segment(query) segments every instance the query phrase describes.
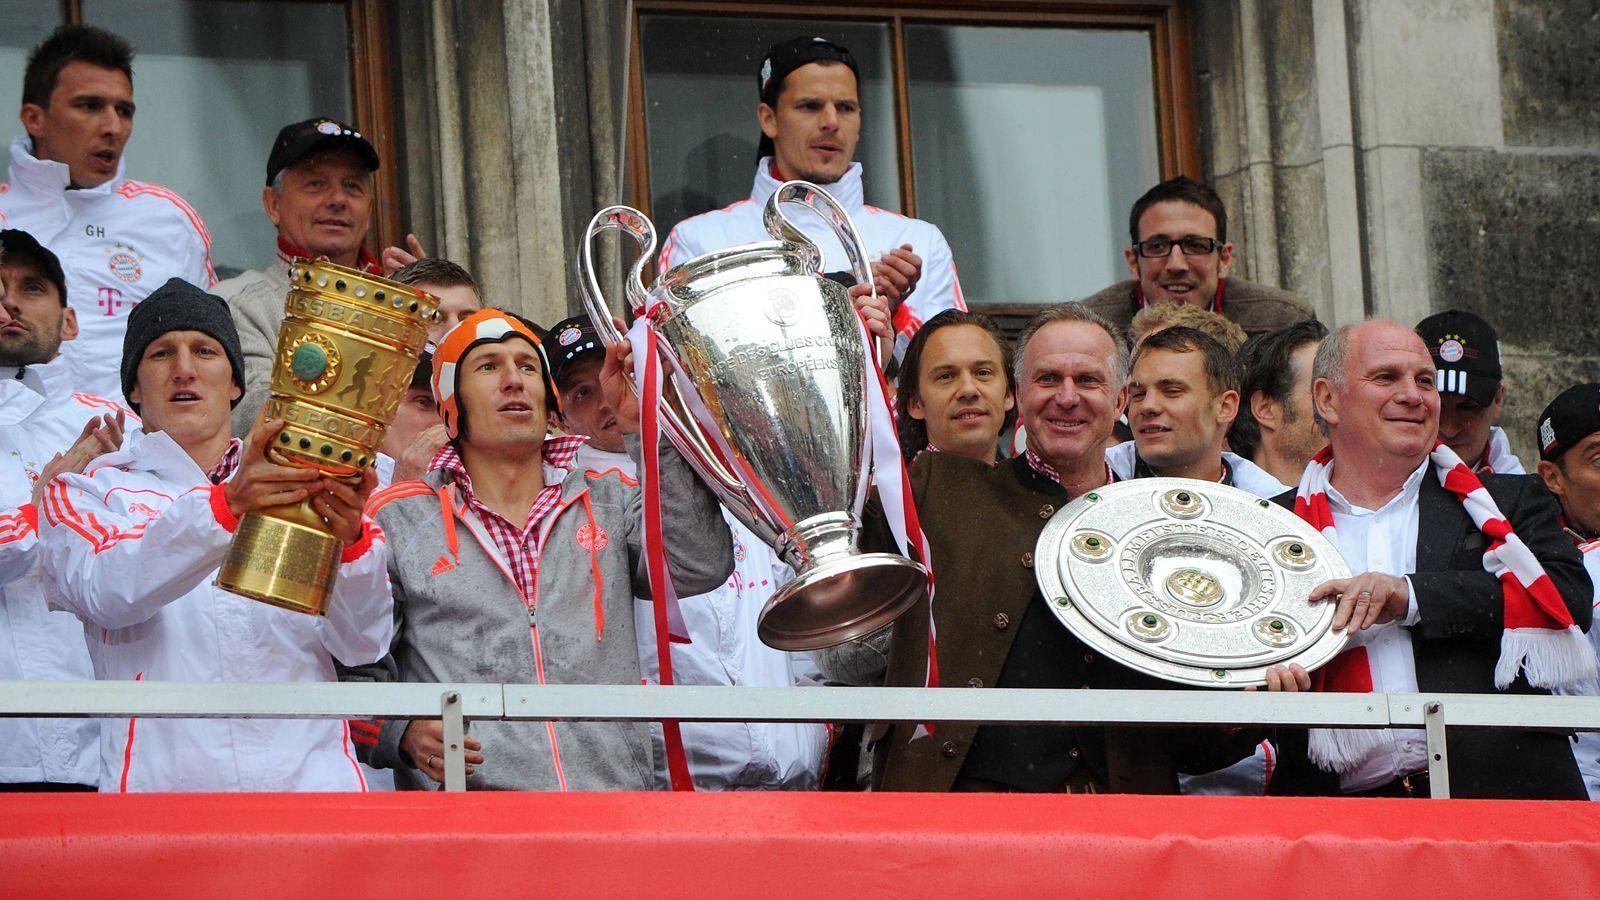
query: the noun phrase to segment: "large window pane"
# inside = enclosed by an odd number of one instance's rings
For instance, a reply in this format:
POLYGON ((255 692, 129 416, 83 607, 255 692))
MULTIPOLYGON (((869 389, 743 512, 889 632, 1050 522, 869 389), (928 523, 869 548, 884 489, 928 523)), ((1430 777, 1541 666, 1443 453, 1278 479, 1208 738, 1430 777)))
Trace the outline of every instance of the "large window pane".
POLYGON ((1136 197, 1160 178, 1149 32, 1140 31, 1079 31, 1049 28, 913 25, 906 28, 912 146, 918 215, 941 227, 952 246, 969 304, 1040 304, 1080 298, 1126 275, 1122 254, 1127 211, 1136 197))
POLYGON ((135 97, 139 108, 125 158, 129 177, 162 183, 179 192, 200 211, 213 238, 213 260, 220 277, 267 264, 273 258, 275 231, 260 205, 266 158, 278 131, 284 124, 323 114, 349 122, 353 117, 347 8, 344 3, 247 0, 83 0, 83 21, 123 35, 135 48, 135 97))
POLYGON ((767 47, 800 35, 818 35, 849 48, 860 70, 863 129, 855 160, 864 164, 866 202, 890 210, 900 210, 888 29, 886 25, 819 20, 734 18, 674 15, 642 15, 640 20, 652 212, 656 226, 664 232, 683 219, 750 196, 758 137, 756 75, 767 47))

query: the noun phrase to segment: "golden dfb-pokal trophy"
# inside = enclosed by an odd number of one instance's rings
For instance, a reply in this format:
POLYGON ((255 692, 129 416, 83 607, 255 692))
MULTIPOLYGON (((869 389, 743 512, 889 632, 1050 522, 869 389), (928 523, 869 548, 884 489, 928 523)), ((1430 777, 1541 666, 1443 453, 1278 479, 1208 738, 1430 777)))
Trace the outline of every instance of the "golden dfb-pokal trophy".
MULTIPOLYGON (((290 282, 264 417, 286 422, 267 450, 268 460, 283 465, 310 467, 351 484, 359 482, 361 471, 374 463, 386 429, 392 421, 427 340, 429 326, 439 318, 437 298, 414 288, 327 262, 296 259, 289 269, 290 282)), ((325 614, 344 548, 308 501, 247 513, 240 521, 216 583, 228 591, 286 609, 316 615, 325 614)))

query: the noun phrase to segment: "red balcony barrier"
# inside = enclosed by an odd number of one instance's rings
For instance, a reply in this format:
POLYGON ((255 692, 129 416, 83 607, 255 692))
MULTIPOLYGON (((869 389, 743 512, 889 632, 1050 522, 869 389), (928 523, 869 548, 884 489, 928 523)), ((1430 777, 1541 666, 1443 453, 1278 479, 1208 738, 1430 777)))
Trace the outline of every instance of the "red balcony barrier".
POLYGON ((573 896, 807 898, 1123 896, 1336 897, 1345 900, 1371 896, 1600 897, 1600 803, 1057 796, 768 794, 276 795, 0 795, 0 893, 7 897, 273 897, 426 897, 573 896))

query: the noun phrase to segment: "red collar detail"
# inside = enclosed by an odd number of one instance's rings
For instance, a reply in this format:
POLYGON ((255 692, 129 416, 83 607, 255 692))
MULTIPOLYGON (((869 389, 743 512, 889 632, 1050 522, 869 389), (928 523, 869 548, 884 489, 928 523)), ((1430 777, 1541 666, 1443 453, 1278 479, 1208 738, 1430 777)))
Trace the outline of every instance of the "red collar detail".
MULTIPOLYGON (((324 255, 316 255, 305 249, 290 243, 280 235, 277 239, 277 248, 281 258, 287 262, 297 258, 312 258, 324 261, 329 259, 324 255)), ((381 266, 378 259, 365 246, 361 246, 358 251, 357 269, 368 274, 381 274, 381 266)))

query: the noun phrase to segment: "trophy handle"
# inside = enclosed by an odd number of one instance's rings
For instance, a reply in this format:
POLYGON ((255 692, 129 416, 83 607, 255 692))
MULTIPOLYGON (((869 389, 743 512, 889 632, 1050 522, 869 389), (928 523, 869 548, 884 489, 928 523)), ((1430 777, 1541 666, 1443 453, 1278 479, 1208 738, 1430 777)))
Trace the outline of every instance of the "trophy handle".
MULTIPOLYGON (((627 342, 627 337, 612 323, 611 312, 598 282, 593 257, 594 236, 609 230, 619 230, 633 238, 642 247, 640 256, 630 271, 625 286, 629 311, 635 316, 644 314, 649 295, 643 284, 643 270, 653 259, 656 246, 655 226, 640 212, 630 207, 618 205, 602 209, 591 220, 583 238, 582 248, 577 260, 577 275, 583 302, 601 340, 608 345, 627 342)), ((681 416, 663 394, 660 410, 664 420, 667 437, 725 505, 735 509, 751 506, 746 487, 714 450, 692 413, 687 411, 681 416)), ((637 396, 641 391, 630 375, 627 380, 637 396)))
POLYGON ((813 269, 820 272, 822 265, 821 249, 782 212, 782 205, 790 203, 808 208, 828 225, 844 249, 857 283, 868 285, 875 300, 877 293, 865 246, 844 208, 820 186, 804 181, 789 181, 781 185, 768 201, 764 211, 764 223, 769 233, 778 239, 799 245, 813 255, 813 269))
POLYGON ((625 286, 627 309, 634 316, 641 314, 648 296, 643 283, 643 270, 653 259, 657 243, 654 225, 640 212, 630 207, 618 205, 602 209, 591 220, 586 230, 577 264, 579 289, 586 311, 592 320, 597 333, 607 345, 626 342, 626 338, 613 324, 611 310, 598 283, 593 258, 594 236, 608 230, 619 230, 633 238, 641 247, 640 256, 630 271, 625 286))

